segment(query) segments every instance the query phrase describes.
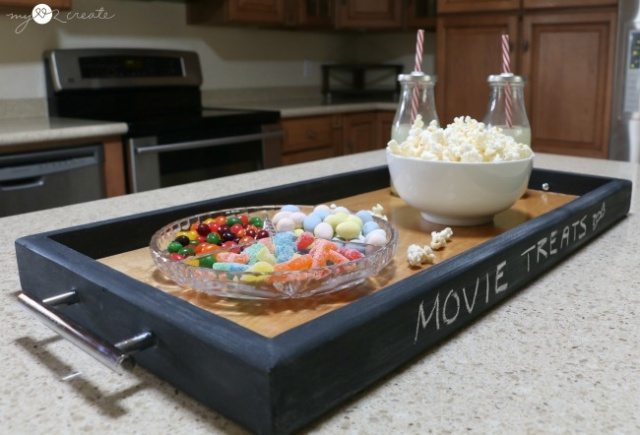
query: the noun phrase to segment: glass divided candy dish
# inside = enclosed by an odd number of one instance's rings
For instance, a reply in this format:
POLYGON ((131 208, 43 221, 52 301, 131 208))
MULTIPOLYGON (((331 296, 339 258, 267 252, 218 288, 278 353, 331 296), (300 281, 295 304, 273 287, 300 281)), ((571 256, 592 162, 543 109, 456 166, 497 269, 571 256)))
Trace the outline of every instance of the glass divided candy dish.
MULTIPOLYGON (((360 284, 366 279, 379 273, 393 258, 397 247, 398 239, 397 231, 385 220, 376 217, 372 218, 387 235, 386 244, 378 246, 356 241, 331 240, 341 251, 354 249, 362 254, 360 258, 335 264, 329 261, 323 266, 306 268, 302 270, 264 271, 250 271, 245 267, 240 270, 219 270, 212 268, 211 261, 200 260, 205 257, 215 258, 222 253, 241 254, 245 251, 250 252, 256 250, 251 246, 260 243, 262 239, 251 240, 243 239, 238 245, 217 248, 213 251, 208 251, 183 258, 178 258, 169 251, 169 245, 176 240, 177 234, 182 231, 189 231, 193 226, 215 218, 236 216, 257 217, 263 222, 263 228, 268 234, 270 240, 289 236, 275 230, 272 219, 280 211, 282 206, 265 206, 228 209, 204 213, 177 220, 165 226, 156 232, 151 239, 150 246, 153 261, 164 275, 182 287, 194 289, 211 295, 230 298, 259 299, 279 299, 302 298, 334 292, 360 284)), ((308 214, 313 211, 313 206, 299 206, 300 211, 308 214)), ((308 250, 302 250, 303 255, 308 250)))

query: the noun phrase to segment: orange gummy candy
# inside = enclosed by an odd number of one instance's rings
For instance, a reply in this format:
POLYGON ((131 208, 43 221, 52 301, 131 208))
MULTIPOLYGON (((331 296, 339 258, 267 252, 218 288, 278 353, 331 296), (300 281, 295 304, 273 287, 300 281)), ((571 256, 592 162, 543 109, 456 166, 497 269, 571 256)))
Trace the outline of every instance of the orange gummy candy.
POLYGON ((297 256, 285 262, 274 265, 274 270, 277 272, 286 271, 290 271, 305 270, 310 268, 312 264, 312 257, 308 254, 297 256))
POLYGON ((328 251, 327 256, 328 260, 329 260, 336 264, 344 263, 349 261, 347 257, 344 256, 337 251, 328 251))
POLYGON ((219 262, 235 263, 246 264, 249 262, 249 255, 242 253, 243 254, 238 254, 231 252, 223 252, 216 254, 216 260, 219 262))

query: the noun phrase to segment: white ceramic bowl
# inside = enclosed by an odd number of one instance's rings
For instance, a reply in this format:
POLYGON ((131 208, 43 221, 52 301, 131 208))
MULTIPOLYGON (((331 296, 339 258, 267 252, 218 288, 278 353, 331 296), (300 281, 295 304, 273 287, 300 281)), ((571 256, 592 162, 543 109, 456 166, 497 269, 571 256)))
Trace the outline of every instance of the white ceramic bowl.
POLYGON ((523 194, 527 187, 532 168, 533 156, 522 160, 500 162, 468 163, 420 160, 416 158, 394 155, 387 149, 387 160, 393 184, 400 197, 413 207, 419 210, 424 219, 438 224, 453 225, 477 225, 491 222, 494 215, 511 207, 523 194))

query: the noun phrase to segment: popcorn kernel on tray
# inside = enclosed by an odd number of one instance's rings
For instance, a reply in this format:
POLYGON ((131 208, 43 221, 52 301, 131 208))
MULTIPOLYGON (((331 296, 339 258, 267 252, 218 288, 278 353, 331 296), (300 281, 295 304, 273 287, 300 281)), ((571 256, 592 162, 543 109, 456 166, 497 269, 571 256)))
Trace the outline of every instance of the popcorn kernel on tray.
POLYGON ((502 133, 502 129, 495 127, 488 127, 483 123, 469 117, 458 117, 444 129, 438 127, 436 121, 432 121, 425 129, 422 117, 418 115, 409 132, 407 139, 400 144, 394 140, 388 141, 388 148, 390 152, 396 155, 434 161, 467 162, 495 162, 525 159, 533 155, 531 148, 524 144, 516 142, 512 137, 502 133))

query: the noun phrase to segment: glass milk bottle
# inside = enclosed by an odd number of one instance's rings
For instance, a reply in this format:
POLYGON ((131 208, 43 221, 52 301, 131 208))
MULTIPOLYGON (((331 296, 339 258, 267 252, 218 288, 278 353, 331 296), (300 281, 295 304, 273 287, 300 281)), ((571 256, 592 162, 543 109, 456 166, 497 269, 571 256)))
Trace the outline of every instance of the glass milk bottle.
POLYGON ((407 137, 413 121, 413 116, 414 104, 416 107, 416 113, 422 116, 422 120, 427 127, 432 120, 438 121, 438 117, 436 112, 434 94, 434 86, 437 79, 433 76, 428 75, 421 72, 415 71, 410 74, 401 74, 397 77, 401 85, 401 96, 397 110, 391 128, 391 138, 401 144, 407 137))
POLYGON ((487 112, 483 121, 486 125, 491 126, 500 127, 504 133, 513 137, 518 142, 531 146, 531 134, 530 125, 527 116, 524 101, 524 88, 525 80, 520 76, 514 75, 511 73, 503 73, 501 74, 488 76, 488 81, 490 88, 490 97, 487 112), (509 114, 508 107, 508 100, 511 100, 509 114), (508 95, 507 89, 510 89, 510 95, 508 95))

